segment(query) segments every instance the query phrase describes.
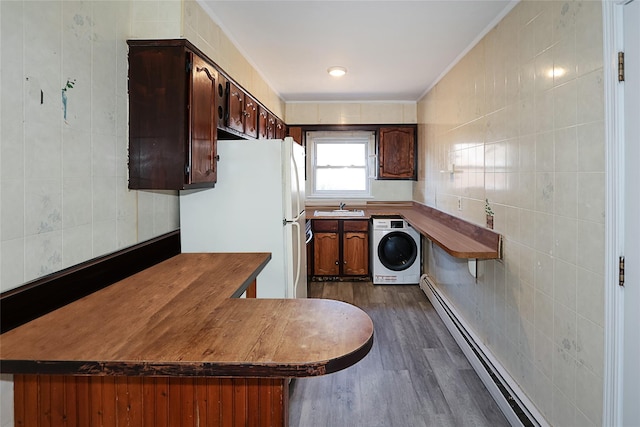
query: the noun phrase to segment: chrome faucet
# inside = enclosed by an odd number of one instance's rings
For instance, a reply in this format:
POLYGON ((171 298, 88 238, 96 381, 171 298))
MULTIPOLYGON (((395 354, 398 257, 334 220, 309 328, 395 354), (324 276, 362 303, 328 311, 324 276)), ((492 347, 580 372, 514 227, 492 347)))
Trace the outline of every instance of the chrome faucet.
POLYGON ((344 210, 345 204, 346 203, 340 202, 339 205, 339 210, 344 210))

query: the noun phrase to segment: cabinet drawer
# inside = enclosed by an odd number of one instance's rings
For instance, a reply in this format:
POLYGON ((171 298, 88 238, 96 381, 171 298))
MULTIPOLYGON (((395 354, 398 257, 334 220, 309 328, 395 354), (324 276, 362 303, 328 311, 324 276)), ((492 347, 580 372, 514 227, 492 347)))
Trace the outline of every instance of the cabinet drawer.
POLYGON ((369 222, 366 220, 344 220, 343 225, 343 231, 364 231, 364 232, 368 231, 369 227, 369 222))
POLYGON ((338 232, 338 220, 313 220, 312 225, 313 231, 320 232, 338 232))

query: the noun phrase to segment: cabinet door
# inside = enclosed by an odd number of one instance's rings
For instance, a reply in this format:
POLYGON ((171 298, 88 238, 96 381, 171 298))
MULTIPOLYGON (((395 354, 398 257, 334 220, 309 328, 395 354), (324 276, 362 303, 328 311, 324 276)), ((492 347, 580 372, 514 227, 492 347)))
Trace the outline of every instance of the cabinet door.
POLYGON ((235 130, 239 132, 244 132, 244 92, 233 83, 229 81, 228 99, 227 97, 228 106, 227 127, 235 130))
POLYGON ((289 131, 288 132, 289 136, 293 138, 295 142, 301 145, 305 145, 303 143, 302 132, 302 128, 300 127, 289 127, 289 131))
POLYGON ((411 127, 396 127, 394 128, 380 128, 379 132, 378 153, 378 179, 417 179, 416 162, 416 147, 415 128, 411 127))
POLYGON ((267 110, 260 106, 258 110, 258 139, 268 139, 268 120, 269 114, 267 110))
POLYGON ((268 125, 267 130, 269 139, 275 139, 276 137, 276 119, 272 114, 268 114, 268 125))
POLYGON ((356 232, 345 232, 343 236, 343 275, 355 275, 359 276, 368 275, 369 271, 369 250, 368 233, 356 232))
POLYGON ((278 139, 282 139, 286 137, 286 127, 284 123, 280 120, 276 119, 275 130, 275 138, 278 139))
POLYGON ((249 96, 245 94, 244 97, 244 133, 248 136, 254 138, 258 138, 258 105, 256 100, 249 96))
POLYGON ((314 271, 314 275, 319 276, 338 276, 340 271, 339 266, 339 242, 338 233, 331 232, 327 233, 321 232, 323 233, 314 233, 314 271))
POLYGON ((188 179, 188 184, 211 182, 216 182, 216 141, 217 133, 216 118, 217 114, 215 102, 216 98, 215 71, 212 66, 191 53, 192 59, 191 86, 191 119, 190 160, 188 179))
POLYGON ((172 48, 130 45, 129 56, 129 183, 129 189, 183 189, 187 180, 185 173, 188 138, 188 117, 186 111, 190 78, 186 67, 190 58, 185 55, 185 50, 180 47, 172 48))

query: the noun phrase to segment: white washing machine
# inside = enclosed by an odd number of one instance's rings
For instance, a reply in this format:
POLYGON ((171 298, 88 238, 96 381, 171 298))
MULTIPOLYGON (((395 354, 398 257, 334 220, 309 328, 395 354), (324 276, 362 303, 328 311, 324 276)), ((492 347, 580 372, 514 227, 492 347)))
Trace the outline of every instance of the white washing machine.
POLYGON ((402 219, 396 218, 373 218, 371 236, 371 258, 373 284, 419 284, 421 263, 420 250, 420 233, 402 219))

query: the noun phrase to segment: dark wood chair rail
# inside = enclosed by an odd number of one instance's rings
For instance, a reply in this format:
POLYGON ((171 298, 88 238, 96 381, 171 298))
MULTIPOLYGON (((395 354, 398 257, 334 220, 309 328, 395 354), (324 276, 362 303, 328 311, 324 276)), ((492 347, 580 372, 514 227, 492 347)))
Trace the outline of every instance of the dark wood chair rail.
POLYGON ((31 281, 19 287, 0 294, 0 333, 4 333, 54 310, 79 299, 180 253, 181 249, 179 229, 113 253, 92 259, 74 266, 31 281))

